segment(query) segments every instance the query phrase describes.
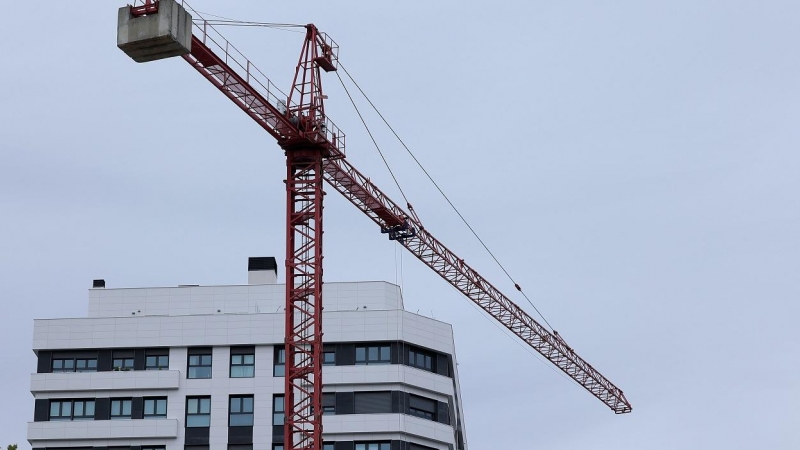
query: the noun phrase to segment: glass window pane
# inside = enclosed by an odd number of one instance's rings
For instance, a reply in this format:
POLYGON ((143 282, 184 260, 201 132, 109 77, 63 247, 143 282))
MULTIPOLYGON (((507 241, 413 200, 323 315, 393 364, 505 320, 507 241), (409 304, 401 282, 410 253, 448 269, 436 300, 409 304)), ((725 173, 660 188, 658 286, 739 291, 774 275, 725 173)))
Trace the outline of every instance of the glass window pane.
POLYGON ((273 408, 275 412, 284 412, 284 400, 283 396, 276 396, 278 397, 274 397, 274 399, 273 408))
POLYGON ((285 376, 285 366, 283 365, 275 365, 274 368, 274 373, 273 375, 277 377, 285 376))
POLYGON ((74 360, 64 360, 63 363, 63 367, 66 369, 73 369, 74 367, 74 360))
POLYGON ((210 366, 212 363, 212 356, 210 355, 201 355, 201 365, 206 366, 210 366))
POLYGON ((72 412, 72 403, 69 401, 65 401, 61 403, 61 416, 71 416, 72 412))
POLYGON ((63 366, 63 360, 57 359, 58 360, 53 360, 53 369, 61 369, 63 366))
POLYGON ((59 402, 51 402, 50 407, 50 416, 52 417, 56 417, 60 415, 61 403, 59 402))
POLYGON ((366 349, 363 347, 357 347, 356 350, 356 360, 357 362, 366 360, 366 349))
POLYGON ((250 365, 254 364, 254 355, 244 355, 244 364, 248 364, 250 365))
POLYGON ((358 443, 360 444, 355 444, 355 450, 366 450, 366 446, 367 445, 363 444, 358 443))
POLYGON ((92 359, 88 360, 88 365, 87 363, 88 368, 91 368, 96 369, 97 365, 97 360, 95 359, 92 359))
POLYGON ((390 347, 388 346, 382 346, 384 347, 380 347, 380 359, 383 361, 389 361, 390 359, 390 347))
POLYGON ((187 404, 187 411, 190 413, 197 413, 198 411, 198 400, 193 398, 189 398, 187 404))
POLYGON ((94 416, 95 402, 95 401, 91 400, 93 401, 87 401, 85 405, 85 411, 87 416, 94 416))
POLYGON ((251 413, 253 412, 253 400, 255 400, 251 397, 246 397, 242 399, 242 412, 251 413))
POLYGON ((158 363, 159 367, 162 367, 167 368, 169 365, 169 357, 165 355, 163 356, 159 356, 158 359, 158 363))
MULTIPOLYGON (((152 356, 147 356, 146 359, 146 366, 151 367, 152 367, 156 366, 157 358, 158 357, 152 356)), ((191 361, 191 356, 190 359, 191 361)))
POLYGON ((368 350, 368 360, 370 361, 374 361, 378 360, 378 348, 376 347, 369 347, 368 350))
POLYGON ((284 425, 284 414, 282 413, 275 413, 273 416, 273 425, 284 425))
POLYGON ((233 413, 240 412, 241 410, 241 399, 237 397, 232 397, 230 400, 230 411, 233 413))
POLYGON ((144 401, 144 415, 153 415, 155 412, 155 400, 151 399, 148 399, 144 401))
POLYGON ((253 426, 253 414, 237 414, 230 416, 230 426, 253 426))
POLYGON ((116 416, 120 415, 121 411, 121 402, 117 400, 115 400, 111 402, 111 414, 112 416, 116 416))
POLYGON ((232 355, 231 360, 233 365, 234 364, 242 364, 242 355, 232 355))
POLYGON ((187 427, 206 427, 210 426, 210 415, 191 415, 187 417, 187 427))
POLYGON ((83 416, 84 407, 84 403, 79 401, 74 403, 74 415, 77 416, 83 416))
POLYGON ((156 409, 156 413, 162 415, 166 415, 167 411, 167 399, 158 399, 157 402, 156 409))
POLYGON ((210 412, 210 399, 206 398, 202 398, 204 399, 200 399, 200 413, 207 414, 211 413, 210 412))
POLYGON ((189 365, 191 366, 195 366, 199 365, 200 358, 196 355, 190 355, 189 358, 189 365))
POLYGON ((122 414, 126 416, 130 416, 131 414, 132 403, 131 400, 124 400, 122 406, 122 414))

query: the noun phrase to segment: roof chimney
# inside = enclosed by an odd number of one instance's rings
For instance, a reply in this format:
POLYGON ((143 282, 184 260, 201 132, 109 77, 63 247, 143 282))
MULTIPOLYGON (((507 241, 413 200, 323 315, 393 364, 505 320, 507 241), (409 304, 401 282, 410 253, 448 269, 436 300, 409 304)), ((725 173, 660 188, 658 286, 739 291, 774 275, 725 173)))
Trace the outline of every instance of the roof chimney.
POLYGON ((248 263, 248 285, 265 284, 277 284, 277 263, 275 257, 250 257, 248 263))
POLYGON ((93 282, 92 287, 95 288, 105 288, 105 280, 103 279, 94 279, 93 282))

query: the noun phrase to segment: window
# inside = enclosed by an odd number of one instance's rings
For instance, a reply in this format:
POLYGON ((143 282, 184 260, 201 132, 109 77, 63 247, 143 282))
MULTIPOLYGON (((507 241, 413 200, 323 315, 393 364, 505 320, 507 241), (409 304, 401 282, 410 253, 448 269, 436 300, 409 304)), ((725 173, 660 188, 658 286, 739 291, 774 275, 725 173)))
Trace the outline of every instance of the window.
POLYGON ((116 371, 128 371, 133 370, 133 363, 134 359, 132 358, 113 358, 113 369, 116 371))
POLYGON ((285 418, 285 414, 284 395, 275 395, 273 398, 273 425, 284 425, 285 418))
POLYGON ((335 393, 323 393, 322 398, 322 413, 324 414, 335 415, 335 393))
POLYGON ((132 399, 111 399, 111 406, 110 419, 131 419, 132 399))
POLYGON ((430 399, 414 395, 410 395, 409 402, 409 414, 415 416, 430 420, 436 420, 436 402, 430 399))
POLYGON ((409 348, 408 355, 408 363, 410 366, 429 371, 433 371, 433 356, 429 353, 419 349, 413 348, 409 348))
POLYGON ((94 419, 94 408, 95 404, 94 400, 54 400, 50 402, 50 409, 49 420, 54 421, 79 420, 90 420, 94 419))
POLYGON ((253 404, 254 400, 252 395, 248 396, 231 396, 229 403, 229 426, 253 426, 253 404))
POLYGON ((212 358, 211 348, 206 349, 189 349, 188 370, 188 374, 187 378, 211 378, 212 358))
POLYGON ((52 364, 52 372, 56 373, 61 372, 74 372, 74 359, 53 359, 52 364))
POLYGON ((374 364, 390 364, 391 360, 390 353, 390 345, 369 345, 367 346, 357 346, 356 349, 355 365, 374 364))
POLYGON ((144 398, 144 402, 143 415, 144 419, 162 418, 166 418, 167 414, 167 397, 154 397, 152 398, 144 398))
POLYGON ((145 370, 169 370, 169 349, 147 349, 145 352, 145 370))
POLYGON ((273 444, 272 449, 273 450, 284 450, 284 445, 282 444, 273 444))
POLYGON ((391 450, 391 445, 389 441, 385 442, 359 442, 355 443, 355 450, 391 450))
POLYGON ((187 397, 186 420, 186 427, 210 427, 210 397, 187 397))
POLYGON ((274 352, 274 363, 273 376, 278 377, 284 376, 285 372, 285 347, 275 347, 274 352))
POLYGON ((354 414, 361 414, 391 413, 391 392, 387 391, 383 392, 354 392, 354 414))
POLYGON ((112 357, 112 366, 113 370, 118 371, 125 371, 134 370, 134 351, 129 349, 125 349, 119 350, 113 350, 112 357))
POLYGON ((52 360, 52 372, 56 373, 67 372, 97 372, 97 358, 58 358, 52 360))
POLYGON ((335 448, 335 444, 333 443, 323 443, 323 445, 322 450, 334 450, 335 448))
POLYGON ((231 348, 230 364, 230 377, 233 378, 254 377, 254 366, 255 360, 254 351, 252 348, 244 349, 239 349, 231 348))
POLYGON ((228 450, 253 450, 253 444, 228 444, 228 450))
POLYGON ((141 450, 165 450, 165 446, 161 445, 163 446, 143 446, 142 445, 141 450))
POLYGON ((336 357, 335 350, 331 349, 325 349, 322 355, 323 365, 335 365, 336 363, 336 357))

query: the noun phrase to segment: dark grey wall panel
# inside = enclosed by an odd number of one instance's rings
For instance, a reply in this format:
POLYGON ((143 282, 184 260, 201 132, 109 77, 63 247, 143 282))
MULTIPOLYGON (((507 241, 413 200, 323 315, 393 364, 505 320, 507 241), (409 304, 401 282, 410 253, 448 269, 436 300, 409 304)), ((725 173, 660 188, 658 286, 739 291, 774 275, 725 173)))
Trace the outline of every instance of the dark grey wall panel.
POLYGON ((40 422, 49 420, 49 403, 50 403, 48 399, 36 399, 34 406, 34 422, 40 422))
POLYGON ((38 351, 37 373, 50 373, 52 369, 51 358, 52 352, 48 351, 38 351))
POLYGON ((94 420, 110 420, 110 398, 95 398, 95 413, 94 420))

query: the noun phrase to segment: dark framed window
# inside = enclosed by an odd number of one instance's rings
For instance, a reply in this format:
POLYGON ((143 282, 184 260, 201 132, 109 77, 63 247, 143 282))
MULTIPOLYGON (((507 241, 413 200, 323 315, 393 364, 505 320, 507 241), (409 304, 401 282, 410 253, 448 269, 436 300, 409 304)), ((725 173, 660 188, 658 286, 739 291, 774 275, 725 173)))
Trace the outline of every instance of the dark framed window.
POLYGON ((409 395, 409 408, 408 410, 409 414, 415 416, 430 420, 436 420, 436 401, 426 398, 414 395, 409 395))
POLYGON ((273 450, 284 450, 284 445, 282 444, 273 444, 272 449, 273 450))
POLYGON ((228 444, 228 450, 253 450, 253 444, 228 444))
POLYGON ((378 364, 391 364, 391 353, 389 345, 362 345, 356 346, 355 359, 355 365, 378 364))
POLYGON ((336 364, 336 355, 335 350, 331 349, 324 349, 322 355, 323 365, 330 365, 332 366, 336 364))
POLYGON ((51 400, 50 405, 49 420, 54 421, 81 420, 94 420, 94 414, 95 404, 94 400, 51 400))
POLYGON ((94 420, 95 400, 75 400, 73 403, 73 420, 94 420))
POLYGON ((274 359, 273 376, 278 377, 284 376, 285 372, 285 347, 274 347, 274 359))
POLYGON ((151 397, 149 398, 144 398, 143 403, 143 415, 144 419, 167 418, 167 397, 151 397))
POLYGON ((325 414, 334 415, 335 413, 335 393, 323 393, 322 398, 322 412, 325 416, 325 414))
POLYGON ((285 408, 284 395, 274 395, 273 400, 273 425, 284 425, 285 419, 285 408))
POLYGON ((184 445, 184 450, 209 450, 209 445, 184 445))
POLYGON ((134 370, 134 361, 133 356, 129 358, 114 358, 112 366, 114 371, 127 371, 134 370))
POLYGON ((381 392, 354 392, 354 414, 360 414, 391 413, 391 391, 385 391, 381 392))
POLYGON ((189 349, 187 378, 194 379, 204 378, 203 379, 211 378, 212 374, 212 352, 210 348, 204 349, 189 349))
POLYGON ((187 397, 186 414, 186 427, 210 427, 210 397, 187 397))
POLYGON ((334 450, 335 448, 335 443, 329 442, 325 443, 323 443, 323 445, 322 450, 334 450))
POLYGON ((143 446, 142 445, 141 450, 165 450, 165 446, 161 445, 162 446, 143 446))
POLYGON ((145 370, 169 370, 169 349, 145 349, 145 370))
POLYGON ((433 364, 434 358, 432 354, 423 350, 411 347, 408 351, 408 363, 410 366, 429 371, 434 371, 433 364))
POLYGON ((253 426, 253 420, 254 398, 251 394, 246 396, 230 396, 229 403, 229 426, 253 426))
POLYGON ((255 357, 254 350, 251 346, 250 348, 242 349, 231 348, 230 363, 230 378, 245 378, 254 377, 254 373, 255 357))
POLYGON ((355 442, 355 450, 391 450, 391 443, 388 441, 383 441, 379 442, 355 442))
POLYGON ((110 416, 111 419, 130 419, 132 412, 132 399, 128 398, 124 398, 122 399, 118 398, 116 399, 111 399, 111 403, 110 416))
POLYGON ((54 358, 52 361, 52 372, 56 373, 69 372, 97 372, 97 358, 54 358))

